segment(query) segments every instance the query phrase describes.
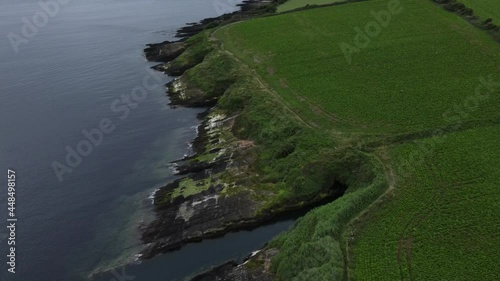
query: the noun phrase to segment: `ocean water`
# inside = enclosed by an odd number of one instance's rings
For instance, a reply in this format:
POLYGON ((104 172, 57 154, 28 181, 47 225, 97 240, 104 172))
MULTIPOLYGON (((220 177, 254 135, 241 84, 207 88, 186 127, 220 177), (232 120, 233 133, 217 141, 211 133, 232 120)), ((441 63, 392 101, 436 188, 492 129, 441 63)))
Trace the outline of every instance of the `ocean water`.
MULTIPOLYGON (((7 225, 7 168, 16 170, 16 274, 7 272, 7 231, 5 226, 0 228, 0 280, 5 281, 73 281, 86 280, 90 273, 133 262, 140 247, 137 227, 152 218, 151 201, 148 197, 154 190, 174 178, 169 162, 190 153, 189 142, 195 137, 196 115, 204 109, 169 108, 164 86, 171 78, 148 70, 154 63, 147 62, 142 54, 145 44, 172 39, 177 29, 185 24, 234 10, 238 1, 227 0, 57 0, 0 0, 0 224, 7 225)), ((158 257, 138 265, 128 265, 100 275, 103 280, 122 280, 111 273, 126 269, 133 273, 133 280, 179 280, 197 270, 248 253, 291 224, 287 221, 256 230, 230 234, 224 238, 191 245, 182 250, 158 257)))

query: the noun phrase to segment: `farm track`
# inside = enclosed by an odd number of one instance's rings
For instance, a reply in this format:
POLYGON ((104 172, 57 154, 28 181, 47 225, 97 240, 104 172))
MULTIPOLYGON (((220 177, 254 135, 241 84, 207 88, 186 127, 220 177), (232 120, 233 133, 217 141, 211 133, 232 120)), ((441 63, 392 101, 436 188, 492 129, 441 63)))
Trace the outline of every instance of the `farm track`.
POLYGON ((436 137, 441 137, 446 138, 447 134, 460 132, 476 128, 490 127, 495 126, 500 124, 500 118, 496 117, 496 118, 480 120, 474 120, 463 122, 461 122, 445 126, 429 129, 418 131, 408 132, 390 136, 384 139, 380 139, 363 143, 358 144, 358 147, 362 148, 362 150, 373 151, 384 145, 392 146, 397 145, 408 142, 418 140, 422 140, 431 138, 436 137), (442 130, 442 134, 436 134, 437 130, 442 130))
MULTIPOLYGON (((394 170, 392 166, 390 157, 388 153, 388 147, 383 147, 380 151, 380 156, 374 155, 379 163, 380 163, 384 170, 384 175, 387 181, 388 185, 384 193, 379 196, 379 197, 369 204, 366 208, 362 210, 346 224, 346 227, 343 234, 351 229, 349 226, 359 220, 369 212, 372 208, 376 208, 376 205, 392 192, 393 192, 396 186, 396 175, 394 170)), ((344 268, 346 276, 346 280, 351 280, 349 268, 349 262, 350 264, 349 256, 350 258, 349 239, 345 243, 345 263, 344 268)))
MULTIPOLYGON (((405 280, 404 267, 405 265, 407 270, 409 274, 410 281, 414 280, 411 262, 411 242, 413 238, 411 234, 411 229, 420 226, 433 212, 436 205, 440 200, 446 187, 444 182, 440 179, 440 184, 434 187, 434 192, 432 197, 429 203, 424 207, 420 210, 413 214, 409 220, 406 224, 404 229, 399 236, 398 243, 398 254, 397 259, 400 275, 401 280, 405 280), (405 263, 403 265, 403 254, 407 257, 404 259, 405 263)), ((430 168, 431 174, 437 178, 439 178, 439 174, 436 170, 432 162, 429 166, 430 168)))
POLYGON ((263 83, 256 73, 250 69, 248 65, 247 65, 235 56, 234 54, 227 50, 225 50, 221 43, 221 48, 222 50, 233 58, 243 66, 247 72, 252 73, 252 75, 255 80, 260 85, 262 89, 272 95, 275 100, 279 103, 288 111, 298 120, 303 124, 309 128, 312 129, 316 129, 305 121, 283 101, 281 97, 271 89, 263 83))
MULTIPOLYGON (((496 117, 491 119, 471 120, 418 131, 395 134, 378 134, 381 138, 356 143, 346 138, 346 146, 355 146, 359 149, 375 156, 377 160, 381 163, 388 186, 384 192, 376 199, 349 221, 343 233, 350 231, 353 223, 362 220, 364 216, 370 213, 396 189, 397 179, 389 153, 390 148, 404 143, 438 137, 446 142, 447 135, 472 129, 484 127, 490 127, 500 124, 500 118, 496 117), (441 130, 442 134, 436 134, 436 130, 441 130)), ((412 229, 421 225, 435 212, 450 186, 455 184, 445 183, 432 163, 430 163, 430 173, 438 180, 439 184, 435 185, 432 196, 427 204, 417 211, 402 219, 404 228, 399 235, 397 246, 397 262, 401 280, 414 279, 411 256, 412 256, 412 244, 413 240, 412 229)), ((301 117, 272 87, 265 83, 259 74, 247 64, 243 62, 232 53, 224 48, 223 44, 220 44, 221 49, 241 64, 248 73, 252 75, 256 82, 298 120, 307 127, 318 131, 321 127, 312 125, 301 117)), ((322 107, 304 98, 307 104, 317 107, 320 115, 335 123, 341 120, 332 113, 327 111, 322 107)), ((350 259, 349 238, 345 243, 345 276, 347 280, 351 280, 349 269, 350 259)), ((362 132, 349 132, 335 131, 336 137, 342 139, 344 134, 358 134, 361 140, 364 136, 373 136, 373 134, 362 132)), ((315 26, 310 26, 306 23, 300 23, 314 31, 315 26)), ((292 90, 293 94, 302 101, 300 94, 292 90)), ((320 35, 329 36, 319 30, 320 35)))
MULTIPOLYGON (((320 129, 320 127, 312 125, 307 122, 284 101, 282 96, 275 92, 272 88, 272 86, 268 86, 262 79, 259 74, 248 65, 231 52, 224 48, 222 42, 219 46, 222 51, 229 55, 242 65, 247 73, 250 73, 252 76, 261 87, 264 90, 273 96, 273 98, 277 101, 298 120, 303 124, 309 128, 316 130, 320 129)), ((337 116, 332 113, 327 111, 320 105, 309 100, 304 98, 304 99, 310 107, 314 107, 317 111, 320 114, 326 119, 331 121, 333 123, 341 122, 356 126, 350 122, 341 119, 337 116)), ((373 134, 367 133, 360 131, 356 131, 352 132, 350 131, 347 133, 358 135, 375 135, 373 134)), ((214 42, 219 41, 212 33, 210 36, 210 40, 214 42)), ((239 22, 234 22, 223 27, 225 28, 239 22)), ((300 98, 299 94, 293 91, 297 98, 300 98)), ((339 131, 336 131, 336 134, 343 134, 339 131)))
MULTIPOLYGON (((332 113, 325 110, 322 106, 307 99, 303 98, 310 107, 314 107, 321 115, 332 122, 332 126, 330 128, 337 139, 341 141, 348 142, 342 147, 355 146, 367 151, 372 151, 382 146, 389 145, 398 145, 406 142, 431 138, 436 136, 435 134, 436 130, 444 130, 443 137, 450 133, 464 131, 473 128, 493 126, 500 123, 500 119, 498 117, 486 120, 474 120, 452 124, 440 127, 427 129, 419 131, 413 131, 396 134, 384 133, 372 133, 360 131, 348 131, 344 132, 334 129, 334 124, 340 122, 347 124, 353 127, 359 127, 363 126, 340 118, 332 113), (377 137, 367 142, 357 141, 361 140, 364 136, 377 137), (356 135, 356 138, 354 141, 342 136, 343 134, 356 135)), ((233 58, 244 67, 245 71, 250 74, 261 87, 265 91, 272 95, 272 97, 304 125, 311 129, 318 130, 322 128, 312 125, 303 118, 289 105, 284 101, 282 96, 277 93, 273 88, 265 83, 258 73, 247 64, 240 59, 233 53, 224 48, 224 44, 220 43, 220 49, 233 58)), ((220 41, 212 34, 210 39, 213 41, 220 41)), ((299 93, 293 91, 296 97, 300 98, 299 93)), ((223 27, 225 28, 239 22, 235 22, 223 27)), ((317 32, 323 34, 319 29, 317 32)), ((302 24, 309 26, 301 21, 302 24)))
MULTIPOLYGON (((412 141, 433 138, 436 128, 417 132, 411 132, 401 135, 395 140, 382 145, 376 141, 367 144, 368 148, 373 145, 372 150, 378 150, 380 155, 373 154, 382 166, 384 170, 384 175, 387 181, 388 186, 384 193, 382 194, 348 222, 343 234, 351 229, 349 226, 359 220, 374 208, 394 191, 397 183, 396 176, 389 154, 389 147, 412 141)), ((411 229, 422 225, 429 216, 434 212, 437 205, 449 187, 443 182, 435 187, 433 196, 429 204, 411 216, 402 232, 399 236, 397 261, 401 280, 405 280, 405 272, 408 272, 410 281, 414 281, 411 258, 412 252, 412 244, 413 238, 411 234, 411 229)), ((314 127, 309 124, 286 103, 281 96, 263 82, 257 73, 228 50, 225 50, 221 43, 221 49, 237 61, 244 66, 245 70, 252 74, 253 78, 258 82, 261 88, 270 94, 298 120, 310 129, 318 130, 318 127, 314 127)), ((447 134, 465 131, 473 128, 494 126, 500 123, 498 118, 487 120, 477 120, 454 124, 438 129, 444 129, 445 133, 441 137, 445 138, 447 134)), ((345 243, 345 276, 346 280, 352 280, 349 269, 350 259, 349 239, 345 243)), ((321 114, 331 120, 333 117, 325 112, 323 108, 317 105, 321 110, 321 114)), ((361 132, 349 132, 349 134, 372 135, 361 132)), ((432 172, 437 178, 438 174, 433 167, 432 172)), ((316 105, 309 101, 308 101, 309 104, 316 105)), ((343 134, 339 130, 338 135, 343 134)))

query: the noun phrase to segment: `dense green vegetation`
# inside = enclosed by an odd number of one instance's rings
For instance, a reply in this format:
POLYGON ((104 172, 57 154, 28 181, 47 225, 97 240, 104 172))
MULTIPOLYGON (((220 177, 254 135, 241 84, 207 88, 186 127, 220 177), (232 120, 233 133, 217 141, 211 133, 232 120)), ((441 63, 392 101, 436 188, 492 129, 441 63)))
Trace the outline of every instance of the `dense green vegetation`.
POLYGON ((186 45, 187 49, 182 54, 175 59, 167 64, 167 68, 169 73, 176 75, 178 75, 182 73, 186 70, 202 62, 204 58, 207 54, 213 50, 213 47, 208 40, 207 32, 205 31, 190 38, 186 41, 186 45))
MULTIPOLYGON (((253 184, 255 189, 266 190, 267 196, 258 199, 265 202, 264 209, 285 207, 305 201, 313 197, 329 192, 336 181, 342 181, 343 176, 331 165, 326 164, 338 160, 335 144, 329 137, 320 134, 303 124, 287 108, 282 106, 269 92, 265 91, 251 75, 245 76, 241 75, 239 79, 227 89, 219 101, 217 108, 229 116, 238 114, 231 131, 237 139, 250 140, 256 145, 252 152, 253 156, 243 155, 247 158, 256 158, 246 176, 253 184)), ((242 69, 240 73, 247 73, 248 69, 242 69)))
MULTIPOLYGON (((181 182, 170 192, 165 192, 162 199, 157 201, 157 205, 167 204, 179 196, 188 196, 206 190, 210 184, 219 184, 227 186, 223 194, 234 194, 247 189, 251 185, 255 199, 263 205, 259 212, 277 212, 283 209, 301 205, 310 200, 322 198, 332 192, 332 186, 337 182, 343 182, 343 174, 330 164, 339 158, 336 145, 328 135, 321 134, 306 124, 291 111, 280 103, 279 98, 266 89, 253 74, 251 70, 228 53, 220 49, 216 49, 205 56, 203 61, 185 72, 171 88, 171 99, 195 101, 218 98, 217 106, 208 118, 218 115, 225 117, 235 116, 233 125, 229 129, 217 128, 208 132, 210 138, 204 148, 203 152, 191 161, 196 162, 213 162, 217 157, 213 151, 221 148, 228 150, 234 161, 252 162, 246 167, 229 168, 215 178, 181 182), (246 151, 232 150, 239 145, 237 140, 249 140, 255 147, 246 151), (245 184, 235 184, 235 182, 245 182, 245 184)), ((215 41, 214 48, 218 45, 215 41)))
POLYGON ((328 164, 334 167, 336 172, 345 174, 343 180, 351 187, 345 195, 331 203, 311 211, 304 217, 300 219, 293 230, 286 234, 280 236, 271 243, 269 247, 277 247, 281 249, 280 253, 273 261, 273 268, 280 280, 299 280, 303 281, 316 280, 341 280, 345 277, 344 267, 343 248, 345 226, 361 211, 382 194, 387 187, 383 172, 376 159, 363 155, 356 155, 349 152, 328 164))
POLYGON ((468 7, 473 9, 474 13, 485 20, 489 18, 493 19, 494 23, 500 24, 500 1, 494 0, 458 0, 462 3, 468 7))

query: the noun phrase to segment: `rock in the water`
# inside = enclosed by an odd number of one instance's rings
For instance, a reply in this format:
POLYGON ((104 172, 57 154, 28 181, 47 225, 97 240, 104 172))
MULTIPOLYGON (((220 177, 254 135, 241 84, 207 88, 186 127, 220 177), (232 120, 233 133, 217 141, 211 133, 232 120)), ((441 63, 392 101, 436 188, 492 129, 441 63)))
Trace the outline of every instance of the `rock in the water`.
POLYGON ((165 42, 154 44, 148 44, 146 49, 144 50, 145 54, 147 60, 151 61, 162 62, 167 62, 172 60, 179 56, 183 52, 185 51, 186 47, 186 43, 182 41, 177 42, 163 41, 165 42))

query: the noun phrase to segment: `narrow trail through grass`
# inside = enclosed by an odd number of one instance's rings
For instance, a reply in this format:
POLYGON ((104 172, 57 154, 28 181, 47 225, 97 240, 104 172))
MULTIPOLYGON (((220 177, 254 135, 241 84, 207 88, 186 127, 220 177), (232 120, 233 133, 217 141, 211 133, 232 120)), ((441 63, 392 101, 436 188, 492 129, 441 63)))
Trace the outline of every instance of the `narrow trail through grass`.
MULTIPOLYGON (((245 70, 248 75, 249 73, 261 87, 263 90, 273 96, 273 98, 285 108, 298 120, 307 127, 311 129, 316 129, 313 127, 304 120, 294 111, 285 103, 281 96, 280 96, 271 88, 265 85, 255 72, 247 65, 239 59, 232 53, 224 48, 223 44, 220 44, 220 49, 229 55, 235 60, 240 63, 240 64, 245 70)), ((216 39, 212 37, 212 40, 216 40, 216 39)))
MULTIPOLYGON (((474 264, 476 276, 492 277, 496 272, 487 272, 495 255, 488 250, 498 245, 494 239, 497 231, 491 211, 496 203, 482 193, 499 196, 492 187, 500 183, 494 158, 500 154, 496 146, 500 121, 498 89, 493 89, 500 79, 500 47, 486 32, 473 26, 458 15, 448 12, 430 1, 401 0, 402 12, 394 16, 391 23, 348 61, 338 44, 343 42, 352 43, 356 35, 356 28, 373 21, 373 13, 387 9, 387 1, 373 0, 320 8, 250 20, 225 26, 211 34, 211 40, 217 43, 221 51, 236 61, 262 95, 251 92, 254 97, 270 97, 248 116, 259 122, 257 127, 250 122, 244 124, 266 131, 252 135, 266 144, 277 145, 261 155, 272 164, 280 163, 267 171, 275 173, 281 193, 296 188, 295 182, 285 182, 277 176, 294 170, 295 175, 309 175, 318 168, 330 167, 326 171, 348 183, 350 188, 340 199, 316 209, 302 219, 294 229, 271 244, 281 250, 274 262, 273 271, 280 280, 330 280, 340 277, 349 280, 436 280, 436 276, 444 276, 450 280, 470 275, 465 264, 474 264), (276 122, 269 126, 260 108, 273 111, 275 107, 301 126, 288 130, 286 142, 274 137, 276 122), (467 261, 464 253, 474 257, 475 261, 467 261), (487 237, 483 242, 478 235, 487 237), (442 264, 436 269, 432 264, 442 264)), ((265 116, 286 124, 286 120, 270 114, 265 116)))

